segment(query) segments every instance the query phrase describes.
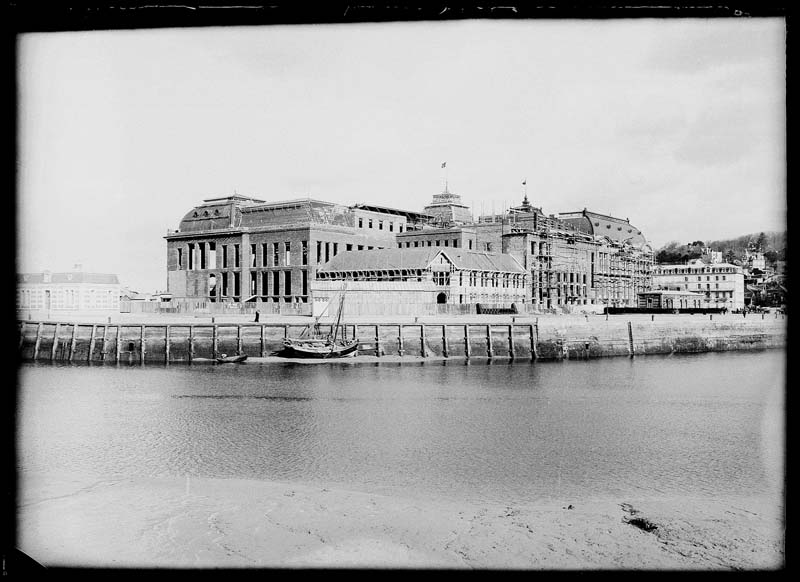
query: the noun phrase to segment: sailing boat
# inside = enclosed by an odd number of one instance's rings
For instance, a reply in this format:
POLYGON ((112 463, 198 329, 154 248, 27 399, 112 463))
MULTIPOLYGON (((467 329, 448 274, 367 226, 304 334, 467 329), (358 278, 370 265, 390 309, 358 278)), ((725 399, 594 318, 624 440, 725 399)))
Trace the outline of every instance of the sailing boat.
POLYGON ((326 359, 347 357, 357 355, 358 341, 355 337, 349 340, 344 337, 344 327, 341 323, 346 287, 346 282, 342 288, 339 300, 335 324, 330 334, 326 336, 320 336, 318 332, 318 323, 324 312, 317 317, 314 326, 315 334, 310 337, 303 337, 309 328, 304 331, 300 338, 284 338, 284 348, 280 354, 284 357, 326 359), (340 337, 340 328, 343 333, 340 337))

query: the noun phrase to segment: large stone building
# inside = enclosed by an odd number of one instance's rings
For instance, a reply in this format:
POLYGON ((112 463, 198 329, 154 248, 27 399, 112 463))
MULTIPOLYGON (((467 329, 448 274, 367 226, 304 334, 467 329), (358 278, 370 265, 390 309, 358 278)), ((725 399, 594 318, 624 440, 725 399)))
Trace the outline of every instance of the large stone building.
POLYGON ((167 289, 178 302, 186 298, 205 301, 307 303, 310 299, 310 282, 314 280, 317 268, 343 252, 395 247, 395 235, 404 231, 409 223, 418 220, 421 215, 380 207, 360 205, 348 207, 318 200, 304 199, 271 203, 245 196, 236 195, 205 200, 182 218, 178 229, 167 233, 167 289))
POLYGON ((708 264, 699 259, 694 259, 687 264, 677 265, 657 265, 653 271, 653 288, 660 289, 682 291, 691 291, 704 294, 705 303, 704 307, 717 308, 740 309, 744 307, 745 303, 744 275, 742 267, 726 263, 716 263, 708 264))
POLYGON ((58 312, 90 311, 120 312, 120 283, 116 274, 94 273, 83 272, 79 264, 70 272, 60 272, 20 273, 17 277, 17 310, 58 312))
MULTIPOLYGON (((367 267, 379 258, 366 252, 380 249, 427 250, 446 249, 446 257, 469 256, 469 252, 491 255, 509 255, 525 272, 524 296, 513 295, 516 303, 531 304, 533 308, 596 309, 606 306, 637 306, 637 293, 650 290, 653 254, 642 233, 626 220, 587 211, 548 216, 528 202, 527 195, 522 204, 498 215, 481 216, 475 221, 459 196, 444 189, 421 213, 365 204, 346 206, 310 199, 271 203, 239 195, 206 200, 187 214, 176 231, 168 232, 168 291, 178 300, 292 303, 306 303, 312 300, 312 282, 318 280, 318 273, 331 272, 325 265, 345 253, 354 253, 346 262, 367 267)), ((503 303, 507 298, 503 292, 496 302, 486 298, 486 292, 453 288, 446 293, 446 304, 503 303)), ((464 270, 463 265, 451 264, 451 272, 464 270)), ((351 268, 344 271, 358 272, 364 269, 351 268)))

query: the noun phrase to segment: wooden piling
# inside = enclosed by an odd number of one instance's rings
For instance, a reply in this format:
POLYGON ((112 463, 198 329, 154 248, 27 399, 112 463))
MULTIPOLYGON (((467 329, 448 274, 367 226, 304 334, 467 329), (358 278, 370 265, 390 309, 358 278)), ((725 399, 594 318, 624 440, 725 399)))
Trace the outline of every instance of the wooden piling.
POLYGON ((68 361, 73 361, 74 354, 76 345, 76 336, 78 327, 78 323, 74 323, 72 327, 72 333, 68 358, 68 361))
POLYGON ((491 325, 487 323, 486 327, 487 347, 487 357, 491 359, 494 356, 493 349, 491 331, 491 325))
POLYGON ((538 360, 537 346, 537 342, 538 330, 534 331, 534 325, 529 325, 529 329, 531 349, 531 360, 538 360))
POLYGON ((464 325, 464 331, 465 353, 465 357, 469 360, 471 353, 470 339, 469 330, 469 325, 464 325))
POLYGON ((262 358, 267 356, 266 355, 265 332, 265 326, 262 324, 260 327, 260 354, 262 358))
POLYGON ((213 327, 212 338, 212 358, 216 358, 218 354, 218 325, 215 324, 213 327))
POLYGON ((165 363, 168 364, 170 363, 170 325, 165 325, 165 363))
POLYGON ((628 324, 629 346, 629 354, 632 358, 634 355, 634 346, 632 328, 632 324, 629 320, 628 324))
POLYGON ((93 353, 95 347, 96 335, 96 330, 97 326, 96 324, 92 326, 87 361, 91 361, 93 353))
POLYGON ((121 354, 121 332, 122 326, 118 325, 117 324, 116 346, 115 355, 115 359, 116 363, 119 363, 121 354))
POLYGON ((403 339, 403 327, 401 323, 399 326, 398 324, 398 352, 400 356, 404 356, 403 339))
POLYGON ((376 356, 379 357, 381 356, 381 350, 380 329, 380 325, 376 323, 375 330, 375 346, 376 356))
POLYGON ((51 360, 55 360, 56 351, 58 346, 58 336, 60 328, 60 324, 56 322, 55 329, 53 338, 53 342, 51 350, 51 360))
POLYGON ((426 343, 425 330, 425 325, 421 323, 420 327, 421 349, 421 357, 427 357, 426 343))
POLYGON ((442 329, 443 333, 442 332, 443 344, 443 354, 445 358, 449 357, 448 341, 447 336, 447 327, 446 325, 442 325, 442 329))
POLYGON ((35 344, 33 357, 34 361, 37 359, 40 347, 41 339, 41 335, 43 327, 43 322, 38 322, 35 344))
POLYGON ((104 329, 102 341, 102 347, 100 356, 100 360, 103 361, 105 360, 106 351, 107 347, 107 337, 108 325, 103 325, 104 329))
POLYGON ((241 333, 242 331, 242 327, 240 323, 238 326, 237 324, 237 354, 241 354, 242 352, 242 337, 241 333))
POLYGON ((18 350, 21 350, 23 346, 24 342, 24 330, 25 324, 24 322, 20 322, 18 330, 19 340, 18 350))
POLYGON ((141 363, 145 363, 146 345, 146 338, 145 336, 146 328, 145 324, 140 326, 141 332, 140 343, 141 347, 140 351, 141 355, 141 363))
POLYGON ((188 358, 189 362, 193 361, 194 355, 194 326, 190 324, 189 327, 188 343, 189 341, 188 358))

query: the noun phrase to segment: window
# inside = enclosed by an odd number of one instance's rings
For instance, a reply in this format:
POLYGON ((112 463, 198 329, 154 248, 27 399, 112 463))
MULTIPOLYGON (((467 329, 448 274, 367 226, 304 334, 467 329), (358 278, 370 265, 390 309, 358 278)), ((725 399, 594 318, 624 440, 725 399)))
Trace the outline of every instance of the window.
POLYGON ((183 249, 181 248, 177 248, 177 267, 180 271, 183 267, 183 249))
POLYGON ((418 247, 418 243, 419 245, 418 241, 414 241, 414 247, 418 247))
POLYGON ((301 261, 302 265, 307 265, 308 263, 308 241, 303 241, 301 242, 302 250, 302 257, 301 261))
POLYGON ((473 241, 470 239, 468 242, 468 250, 472 250, 473 248, 473 241))
POLYGON ((291 247, 291 243, 288 241, 284 243, 285 255, 285 262, 284 264, 288 266, 291 262, 290 257, 291 247))
POLYGON ((444 246, 447 247, 449 246, 449 242, 446 238, 444 241, 444 246))
POLYGON ((330 259, 330 244, 329 242, 325 242, 325 262, 327 263, 330 259))
POLYGON ((338 243, 333 243, 333 256, 336 256, 338 253, 338 243))
POLYGON ((240 266, 240 253, 239 244, 235 244, 234 247, 234 268, 239 268, 240 266))
POLYGON ((373 228, 373 219, 370 218, 368 221, 368 228, 371 229, 373 228))
POLYGON ((273 266, 278 266, 279 264, 279 243, 275 242, 276 243, 272 243, 272 256, 273 254, 272 262, 273 266))
POLYGON ((288 300, 292 293, 292 279, 291 275, 292 275, 291 271, 284 271, 284 294, 288 300))
POLYGON ((251 244, 250 247, 250 259, 249 261, 250 267, 256 267, 256 257, 257 259, 256 252, 257 248, 256 244, 251 244))
POLYGON ((316 262, 316 263, 320 263, 321 259, 321 242, 317 240, 316 262))
POLYGON ((427 243, 429 244, 426 246, 432 246, 432 241, 428 240, 427 243))
POLYGON ((378 222, 378 228, 379 230, 383 230, 383 221, 381 220, 379 221, 378 222))
POLYGON ((234 281, 233 288, 234 286, 233 293, 234 297, 239 298, 240 296, 240 273, 235 271, 233 274, 234 281))
POLYGON ((273 279, 272 292, 274 300, 277 301, 280 293, 280 271, 273 271, 273 279))
POLYGON ((352 251, 353 249, 353 244, 346 244, 346 251, 352 251))
POLYGON ((458 247, 458 239, 453 239, 453 247, 456 248, 458 247))
MULTIPOLYGON (((195 256, 195 245, 191 243, 188 246, 188 270, 194 270, 195 256)), ((49 282, 46 279, 45 282, 49 282)), ((47 279, 47 277, 44 278, 47 279)))
POLYGON ((228 265, 228 245, 223 245, 221 246, 222 252, 222 267, 227 269, 228 265))
POLYGON ((361 251, 364 250, 364 245, 358 245, 357 248, 357 250, 361 251))
POLYGON ((399 232, 402 233, 403 231, 403 224, 399 224, 398 227, 399 232))
POLYGON ((394 228, 394 222, 389 221, 389 232, 393 232, 394 228))
POLYGON ((359 228, 363 228, 363 218, 359 217, 358 222, 358 226, 359 228))
POLYGON ((435 246, 438 246, 436 247, 440 246, 440 241, 438 240, 435 241, 435 246))
POLYGON ((209 245, 209 255, 208 259, 209 263, 209 269, 217 269, 217 260, 216 243, 212 241, 209 245))

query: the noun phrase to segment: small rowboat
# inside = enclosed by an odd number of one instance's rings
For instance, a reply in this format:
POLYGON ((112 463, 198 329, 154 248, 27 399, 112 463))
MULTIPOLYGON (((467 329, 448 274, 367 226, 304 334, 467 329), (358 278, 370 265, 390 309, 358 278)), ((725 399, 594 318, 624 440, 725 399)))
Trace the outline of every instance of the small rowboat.
POLYGON ((247 359, 248 355, 243 355, 227 356, 226 354, 222 354, 216 358, 216 363, 239 363, 243 362, 247 359))
POLYGON ((317 340, 300 340, 287 338, 284 342, 284 350, 282 354, 283 357, 297 358, 322 358, 322 359, 347 357, 355 355, 358 347, 358 340, 356 339, 335 342, 331 341, 317 340))

